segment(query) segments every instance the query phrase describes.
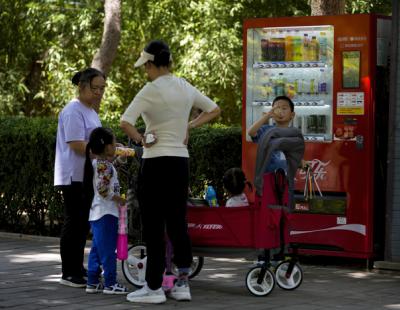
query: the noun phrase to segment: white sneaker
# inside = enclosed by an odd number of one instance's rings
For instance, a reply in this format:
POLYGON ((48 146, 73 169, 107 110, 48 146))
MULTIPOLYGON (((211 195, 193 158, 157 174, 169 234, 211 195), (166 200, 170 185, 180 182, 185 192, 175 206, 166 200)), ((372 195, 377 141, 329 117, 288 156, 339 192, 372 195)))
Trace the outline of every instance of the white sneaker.
POLYGON ((127 300, 131 302, 157 304, 166 302, 166 297, 164 291, 160 288, 156 290, 152 290, 146 285, 142 288, 140 289, 130 293, 127 296, 127 300))
POLYGON ((177 283, 175 283, 174 287, 170 290, 168 296, 178 301, 190 301, 191 299, 191 295, 189 285, 186 283, 180 286, 177 285, 177 283))
POLYGON ((128 292, 127 288, 122 285, 118 283, 117 283, 113 285, 108 287, 104 287, 103 292, 103 294, 119 294, 117 295, 123 294, 127 294, 128 292))

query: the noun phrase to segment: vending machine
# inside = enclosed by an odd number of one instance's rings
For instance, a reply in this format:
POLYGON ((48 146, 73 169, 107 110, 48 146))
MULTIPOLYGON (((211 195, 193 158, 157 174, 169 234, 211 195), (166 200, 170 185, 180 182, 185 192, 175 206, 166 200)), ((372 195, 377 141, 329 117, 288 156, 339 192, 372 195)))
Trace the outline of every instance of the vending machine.
POLYGON ((304 159, 311 166, 316 183, 315 188, 319 187, 322 197, 318 192, 310 199, 305 199, 304 193, 306 174, 299 170, 296 176, 295 207, 292 215, 290 237, 300 248, 301 253, 371 259, 382 253, 384 226, 385 186, 387 131, 389 53, 391 32, 391 20, 386 16, 364 15, 294 17, 255 19, 246 20, 244 24, 243 75, 242 166, 249 180, 254 180, 257 144, 253 143, 247 133, 249 127, 271 108, 274 97, 286 94, 294 103, 295 116, 291 125, 300 129, 306 142, 304 159))

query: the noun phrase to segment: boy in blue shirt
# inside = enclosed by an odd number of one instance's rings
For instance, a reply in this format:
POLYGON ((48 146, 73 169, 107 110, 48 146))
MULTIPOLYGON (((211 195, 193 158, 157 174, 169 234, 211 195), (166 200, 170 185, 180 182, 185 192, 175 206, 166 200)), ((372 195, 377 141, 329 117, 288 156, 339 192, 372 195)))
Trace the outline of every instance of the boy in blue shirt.
MULTIPOLYGON (((277 127, 288 128, 295 115, 293 102, 286 96, 278 96, 273 100, 272 109, 268 112, 263 114, 259 120, 257 121, 249 128, 248 133, 254 143, 260 143, 265 135, 273 128, 277 127), (268 124, 271 118, 276 122, 274 126, 268 124)), ((282 151, 277 150, 272 153, 270 159, 264 172, 275 172, 279 168, 283 168, 287 174, 288 170, 288 165, 285 156, 282 151)), ((273 261, 281 259, 285 250, 282 246, 279 250, 277 249, 272 250, 273 257, 273 261)), ((289 186, 289 195, 292 202, 294 198, 294 189, 289 186)))
MULTIPOLYGON (((268 131, 276 126, 277 127, 287 128, 293 119, 295 115, 294 109, 294 105, 290 98, 286 96, 277 96, 273 101, 272 105, 272 109, 268 112, 263 114, 261 118, 257 121, 249 128, 248 133, 254 143, 259 143, 268 131), (275 121, 276 125, 272 126, 268 124, 271 118, 275 121)), ((272 155, 269 164, 268 164, 265 172, 273 172, 279 168, 283 168, 287 173, 287 164, 286 159, 282 151, 275 151, 272 155)))

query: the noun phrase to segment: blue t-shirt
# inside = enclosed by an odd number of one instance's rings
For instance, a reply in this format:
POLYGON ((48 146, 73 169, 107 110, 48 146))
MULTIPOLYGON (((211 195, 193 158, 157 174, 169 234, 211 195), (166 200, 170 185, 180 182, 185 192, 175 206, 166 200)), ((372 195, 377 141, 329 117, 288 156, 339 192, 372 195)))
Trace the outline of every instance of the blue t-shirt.
MULTIPOLYGON (((265 172, 274 172, 276 169, 281 168, 285 170, 287 173, 287 162, 284 153, 280 151, 274 151, 271 156, 269 163, 267 165, 265 172)), ((255 137, 251 137, 252 141, 258 144, 262 139, 268 131, 275 127, 276 126, 268 125, 262 125, 258 130, 255 137)))

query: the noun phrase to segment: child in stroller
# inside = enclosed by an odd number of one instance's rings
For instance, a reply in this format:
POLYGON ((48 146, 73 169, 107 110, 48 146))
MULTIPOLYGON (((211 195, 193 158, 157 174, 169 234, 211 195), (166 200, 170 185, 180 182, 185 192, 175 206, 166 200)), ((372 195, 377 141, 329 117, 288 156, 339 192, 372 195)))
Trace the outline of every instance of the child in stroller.
POLYGON ((226 207, 250 206, 246 195, 244 191, 247 184, 251 191, 252 190, 252 186, 250 182, 247 181, 244 173, 241 168, 234 167, 236 168, 231 168, 226 171, 223 177, 223 181, 224 187, 228 194, 229 198, 226 202, 226 207))

